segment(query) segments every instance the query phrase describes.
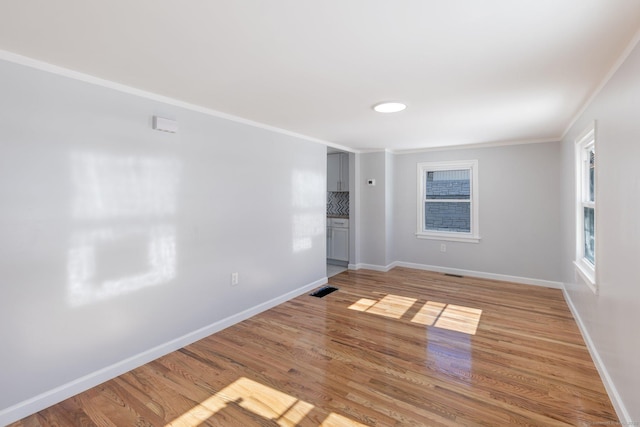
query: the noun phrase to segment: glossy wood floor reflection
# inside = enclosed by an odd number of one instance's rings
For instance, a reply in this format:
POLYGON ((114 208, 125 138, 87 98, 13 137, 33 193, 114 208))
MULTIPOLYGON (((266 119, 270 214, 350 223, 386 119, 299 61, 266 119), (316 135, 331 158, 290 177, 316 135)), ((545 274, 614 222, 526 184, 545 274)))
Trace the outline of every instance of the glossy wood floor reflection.
POLYGON ((340 273, 329 281, 340 290, 322 298, 301 296, 18 422, 15 426, 166 426, 253 426, 392 426, 529 425, 552 426, 617 422, 616 415, 560 290, 477 279, 449 277, 441 274, 398 268, 386 273, 362 270, 340 273))

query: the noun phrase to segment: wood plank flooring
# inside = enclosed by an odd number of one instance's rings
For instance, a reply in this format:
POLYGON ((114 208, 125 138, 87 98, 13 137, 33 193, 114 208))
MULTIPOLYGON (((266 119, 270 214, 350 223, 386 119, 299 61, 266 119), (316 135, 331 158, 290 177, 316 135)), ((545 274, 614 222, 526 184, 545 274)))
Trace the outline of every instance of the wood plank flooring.
POLYGON ((364 270, 344 272, 330 279, 330 284, 341 289, 323 298, 301 296, 15 423, 15 427, 59 426, 374 426, 415 426, 508 425, 571 426, 618 422, 616 415, 560 290, 479 279, 450 277, 437 273, 397 268, 385 273, 364 270))

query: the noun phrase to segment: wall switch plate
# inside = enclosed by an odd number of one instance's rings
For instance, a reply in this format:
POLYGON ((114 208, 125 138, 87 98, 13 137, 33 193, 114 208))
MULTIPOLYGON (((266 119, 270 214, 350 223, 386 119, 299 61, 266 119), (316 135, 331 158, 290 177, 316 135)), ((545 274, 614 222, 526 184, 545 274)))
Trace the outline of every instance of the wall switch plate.
POLYGON ((367 179, 367 185, 371 186, 375 186, 376 184, 376 183, 375 179, 367 179))
POLYGON ((235 272, 231 274, 231 286, 237 286, 239 283, 239 276, 237 272, 235 272))
POLYGON ((446 244, 442 243, 440 246, 440 251, 442 252, 446 252, 446 244))

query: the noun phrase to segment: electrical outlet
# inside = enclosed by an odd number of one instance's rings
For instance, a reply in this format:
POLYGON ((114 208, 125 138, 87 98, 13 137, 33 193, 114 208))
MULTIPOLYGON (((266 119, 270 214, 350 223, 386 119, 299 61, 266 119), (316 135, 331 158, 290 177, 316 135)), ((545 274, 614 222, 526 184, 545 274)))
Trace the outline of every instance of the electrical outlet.
POLYGON ((231 286, 237 286, 239 283, 239 277, 238 272, 235 272, 231 274, 231 286))
POLYGON ((446 244, 442 243, 440 246, 440 252, 446 252, 446 244))

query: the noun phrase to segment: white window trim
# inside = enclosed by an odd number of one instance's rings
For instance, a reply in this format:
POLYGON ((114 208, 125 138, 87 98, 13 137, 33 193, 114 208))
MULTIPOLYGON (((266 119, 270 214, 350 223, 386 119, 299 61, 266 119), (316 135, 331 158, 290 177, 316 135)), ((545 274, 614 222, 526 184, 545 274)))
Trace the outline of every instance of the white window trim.
MULTIPOLYGON (((575 142, 575 175, 576 189, 575 193, 576 229, 576 248, 574 264, 578 274, 591 290, 598 295, 598 283, 596 273, 596 267, 587 260, 584 256, 584 207, 589 206, 594 208, 596 221, 594 228, 594 233, 597 249, 597 203, 585 202, 586 197, 585 194, 588 190, 586 187, 586 175, 588 171, 585 166, 586 159, 585 154, 586 150, 593 146, 597 154, 596 139, 596 123, 594 120, 579 136, 575 142)), ((596 187, 593 191, 597 191, 597 165, 595 171, 596 177, 595 179, 596 187)), ((597 194, 595 199, 597 202, 597 194)))
POLYGON ((479 232, 479 207, 478 196, 479 192, 478 179, 478 160, 461 161, 425 162, 417 163, 417 227, 416 237, 420 239, 427 239, 473 243, 478 243, 481 239, 479 232), (432 231, 424 230, 424 196, 426 193, 426 182, 424 178, 427 171, 450 170, 455 170, 458 169, 469 169, 471 173, 470 200, 470 216, 471 214, 470 232, 454 232, 432 231))

